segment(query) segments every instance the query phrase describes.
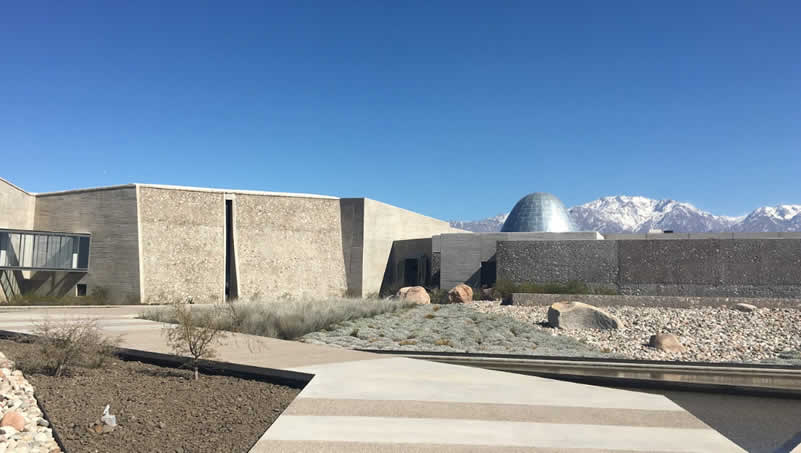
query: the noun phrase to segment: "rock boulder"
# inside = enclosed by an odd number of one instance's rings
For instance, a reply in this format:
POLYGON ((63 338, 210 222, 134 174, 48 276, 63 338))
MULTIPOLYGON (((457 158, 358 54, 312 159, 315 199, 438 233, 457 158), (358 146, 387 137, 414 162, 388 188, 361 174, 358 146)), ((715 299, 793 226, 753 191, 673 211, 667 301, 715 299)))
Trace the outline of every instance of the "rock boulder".
POLYGON ((430 304, 430 297, 427 291, 423 287, 419 286, 412 286, 410 287, 404 287, 400 289, 396 295, 400 300, 406 300, 414 302, 418 304, 430 304))
POLYGON ((735 305, 734 304, 734 309, 744 312, 751 312, 756 311, 757 307, 753 305, 745 303, 739 303, 735 305))
POLYGON ((675 335, 671 334, 657 334, 651 336, 649 340, 649 346, 662 351, 669 352, 683 352, 686 350, 675 335))
POLYGON ((548 311, 548 322, 551 327, 569 329, 615 329, 623 327, 622 321, 616 317, 594 306, 580 302, 558 302, 551 305, 548 311))
POLYGON ((0 420, 0 427, 11 427, 18 431, 23 431, 25 424, 25 420, 22 415, 18 412, 13 410, 6 413, 0 420))
POLYGON ((450 303, 464 303, 469 302, 473 300, 473 291, 471 287, 465 284, 460 284, 452 288, 448 293, 448 298, 450 303))

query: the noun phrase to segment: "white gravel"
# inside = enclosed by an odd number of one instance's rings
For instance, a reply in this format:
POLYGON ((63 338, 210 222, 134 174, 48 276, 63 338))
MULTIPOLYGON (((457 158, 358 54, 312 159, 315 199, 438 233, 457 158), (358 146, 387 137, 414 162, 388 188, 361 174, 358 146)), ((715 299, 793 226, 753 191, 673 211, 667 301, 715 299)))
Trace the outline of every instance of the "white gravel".
POLYGON ((62 452, 55 441, 48 421, 44 419, 35 399, 33 387, 24 377, 21 371, 14 369, 14 362, 8 359, 0 351, 0 421, 9 413, 18 413, 24 421, 23 429, 19 431, 10 426, 0 426, 0 453, 13 452, 48 453, 62 452))
POLYGON ((653 307, 598 307, 622 319, 626 327, 615 330, 565 330, 546 327, 548 306, 504 306, 497 302, 475 302, 467 305, 479 312, 507 316, 549 330, 557 335, 571 337, 605 352, 621 355, 632 359, 697 361, 704 362, 749 362, 800 363, 801 355, 801 310, 760 308, 748 313, 725 307, 709 307, 688 309, 653 307), (677 336, 686 349, 684 353, 669 353, 658 351, 647 346, 650 336, 657 333, 671 333, 677 336))

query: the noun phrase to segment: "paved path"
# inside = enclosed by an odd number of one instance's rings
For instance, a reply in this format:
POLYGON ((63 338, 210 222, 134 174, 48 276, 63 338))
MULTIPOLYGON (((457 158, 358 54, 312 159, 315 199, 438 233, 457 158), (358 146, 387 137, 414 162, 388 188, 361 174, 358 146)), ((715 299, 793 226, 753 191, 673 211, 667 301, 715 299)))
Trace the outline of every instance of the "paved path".
MULTIPOLYGON (((219 360, 268 368, 285 369, 314 374, 314 378, 255 445, 250 452, 394 452, 448 453, 475 452, 534 452, 563 453, 607 452, 743 452, 739 447, 663 396, 573 383, 405 358, 395 358, 335 348, 235 334, 219 351, 219 360)), ((158 323, 134 319, 142 307, 51 309, 0 309, 0 329, 27 332, 35 320, 89 317, 98 318, 100 326, 110 334, 122 334, 124 347, 154 352, 168 352, 158 323)))

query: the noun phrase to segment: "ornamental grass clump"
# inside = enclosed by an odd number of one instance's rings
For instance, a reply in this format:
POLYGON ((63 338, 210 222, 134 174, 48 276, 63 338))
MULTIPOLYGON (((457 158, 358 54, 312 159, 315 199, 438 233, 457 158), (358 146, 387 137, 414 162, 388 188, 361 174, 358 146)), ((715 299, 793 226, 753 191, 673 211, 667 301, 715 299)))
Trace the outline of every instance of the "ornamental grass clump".
MULTIPOLYGON (((213 313, 216 319, 218 329, 235 332, 281 339, 294 340, 308 333, 324 330, 337 323, 375 316, 417 306, 414 302, 399 300, 367 299, 332 298, 321 300, 286 300, 242 302, 238 301, 207 305, 191 305, 191 311, 201 313, 213 313)), ((162 307, 155 307, 146 311, 139 317, 160 322, 175 323, 176 318, 172 310, 162 307)))

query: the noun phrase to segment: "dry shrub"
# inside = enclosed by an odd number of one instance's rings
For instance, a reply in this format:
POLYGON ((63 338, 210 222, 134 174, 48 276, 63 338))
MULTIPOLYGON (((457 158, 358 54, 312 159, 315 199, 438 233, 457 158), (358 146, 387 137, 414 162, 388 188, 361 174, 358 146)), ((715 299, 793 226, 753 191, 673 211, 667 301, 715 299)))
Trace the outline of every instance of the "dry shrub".
POLYGON ((168 345, 176 355, 185 357, 189 366, 193 369, 195 381, 199 378, 199 361, 214 358, 216 354, 215 346, 220 343, 226 335, 225 331, 221 330, 217 318, 219 311, 199 311, 195 313, 188 304, 174 303, 171 307, 172 314, 177 324, 166 325, 164 331, 168 345))
POLYGON ((35 347, 21 357, 18 363, 23 372, 41 373, 57 377, 62 376, 76 366, 91 368, 97 368, 102 367, 112 355, 121 342, 121 337, 110 338, 103 335, 98 326, 96 319, 65 319, 57 322, 47 319, 34 324, 32 332, 35 337, 31 341, 35 347))

